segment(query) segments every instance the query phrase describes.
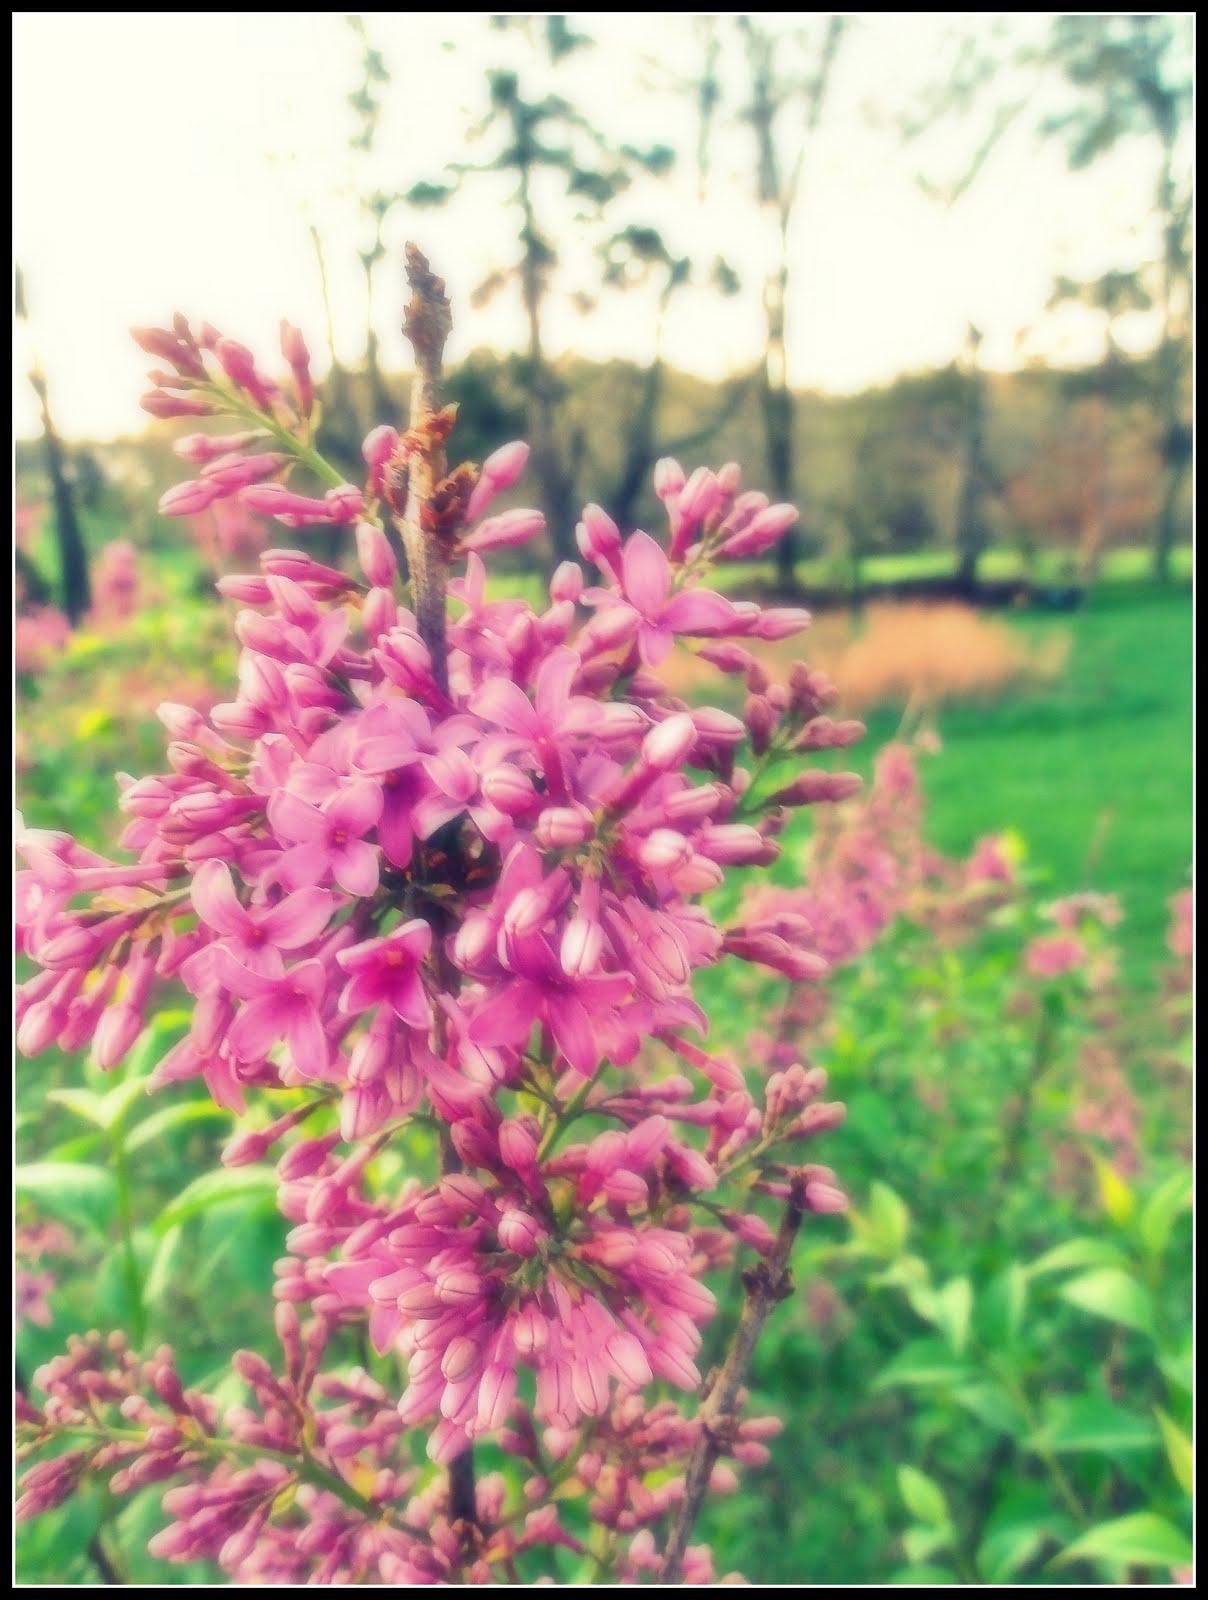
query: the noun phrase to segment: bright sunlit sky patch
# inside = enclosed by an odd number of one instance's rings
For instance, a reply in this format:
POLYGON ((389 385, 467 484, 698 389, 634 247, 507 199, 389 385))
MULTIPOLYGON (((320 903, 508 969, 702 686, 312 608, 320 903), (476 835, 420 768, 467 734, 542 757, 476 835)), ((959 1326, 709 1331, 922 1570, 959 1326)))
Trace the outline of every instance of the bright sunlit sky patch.
MULTIPOLYGON (((440 177, 446 161, 481 158, 464 131, 485 103, 484 67, 526 57, 522 43, 490 31, 485 15, 365 13, 367 31, 394 74, 373 155, 349 149, 354 120, 346 98, 359 81, 360 48, 342 14, 44 14, 15 17, 14 251, 26 274, 33 326, 18 335, 13 394, 19 434, 36 426, 26 373, 36 347, 63 432, 98 437, 140 429, 143 357, 125 331, 184 309, 273 357, 279 317, 301 324, 317 357, 324 351, 322 304, 308 226, 323 235, 341 355, 354 360, 364 346, 365 296, 357 252, 368 240, 357 196, 440 177)), ((1101 335, 1089 316, 1043 317, 1054 275, 1088 276, 1153 254, 1153 154, 1138 141, 1081 174, 1068 173, 1058 144, 1035 137, 1036 116, 1020 118, 963 200, 949 210, 926 197, 915 180, 921 166, 942 177, 961 170, 976 134, 954 123, 919 148, 902 146, 889 121, 934 74, 948 32, 970 18, 864 15, 852 21, 805 174, 793 235, 789 340, 792 383, 845 392, 952 359, 971 320, 983 330, 988 364, 1009 367, 1026 351, 1061 360, 1094 359, 1101 335)), ((752 206, 750 133, 723 108, 706 199, 696 184, 694 103, 673 84, 697 71, 701 55, 690 16, 585 14, 574 19, 598 44, 562 65, 555 86, 617 140, 672 143, 683 155, 676 176, 633 186, 615 220, 656 221, 673 249, 704 261, 723 254, 743 277, 743 291, 729 302, 703 290, 681 295, 666 326, 666 354, 674 364, 714 379, 750 365, 760 349, 763 236, 752 206)), ((518 249, 506 181, 475 181, 447 209, 391 213, 376 316, 386 370, 406 367, 392 266, 405 237, 416 238, 448 281, 459 315, 451 357, 480 345, 517 349, 523 330, 514 291, 471 313, 469 291, 518 249)), ((561 298, 552 310, 549 347, 598 357, 647 355, 653 323, 652 301, 637 293, 606 295, 586 317, 561 298)), ((555 233, 569 288, 594 287, 593 234, 554 202, 555 233)), ((742 62, 724 63, 731 113, 741 102, 742 62)), ((1042 31, 1047 19, 1014 14, 1010 29, 1042 31)), ((1150 331, 1139 318, 1132 340, 1143 345, 1150 331)))

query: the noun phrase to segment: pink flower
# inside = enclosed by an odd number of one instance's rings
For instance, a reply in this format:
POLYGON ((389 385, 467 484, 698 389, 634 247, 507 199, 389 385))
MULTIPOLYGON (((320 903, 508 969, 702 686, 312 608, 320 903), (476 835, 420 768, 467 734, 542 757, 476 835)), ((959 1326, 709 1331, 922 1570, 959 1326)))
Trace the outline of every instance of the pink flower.
POLYGON ((1073 935, 1058 934, 1034 939, 1024 952, 1024 966, 1030 975, 1042 980, 1052 980, 1078 969, 1085 963, 1087 953, 1082 941, 1073 935))
POLYGON ((246 967, 228 955, 221 968, 225 988, 245 1001, 231 1025, 228 1036, 231 1049, 244 1062, 263 1059, 278 1041, 287 1041, 296 1070, 306 1078, 324 1077, 329 1063, 329 1046, 319 1004, 328 984, 323 965, 317 960, 305 960, 283 974, 267 975, 246 967))
POLYGON ((415 918, 395 929, 387 935, 366 941, 338 953, 337 962, 351 977, 340 998, 340 1008, 344 1013, 360 1014, 376 1006, 388 1006, 398 1018, 414 1028, 426 1028, 431 1020, 431 1009, 419 970, 431 947, 432 933, 426 922, 415 918))
POLYGON ((192 902, 204 924, 221 936, 226 949, 247 968, 268 975, 279 975, 283 970, 281 951, 296 951, 314 942, 326 927, 335 904, 330 892, 309 886, 288 895, 275 905, 244 906, 239 899, 229 870, 224 862, 214 859, 204 862, 195 873, 191 890, 192 902))
POLYGON ((583 1077, 594 1076, 602 1057, 598 1041, 600 1026, 631 993, 634 979, 624 974, 589 973, 579 976, 569 976, 543 937, 517 937, 508 942, 508 957, 517 975, 488 997, 470 1020, 469 1037, 478 1045, 519 1047, 526 1043, 536 1022, 545 1023, 566 1062, 583 1077))
POLYGON ((524 473, 530 453, 529 445, 521 441, 515 441, 501 447, 488 456, 481 469, 480 476, 466 508, 467 521, 476 521, 498 495, 515 484, 524 473))
POLYGON ((610 609, 624 603, 640 618, 637 633, 639 652, 647 666, 659 665, 670 652, 677 634, 711 636, 728 631, 743 632, 734 606, 722 596, 706 589, 686 589, 673 593, 671 566, 664 551, 648 534, 638 531, 625 542, 621 554, 620 598, 607 591, 591 591, 584 597, 610 609))
POLYGON ((379 870, 376 849, 363 838, 380 818, 383 805, 381 788, 373 781, 350 782, 317 808, 286 789, 278 790, 269 801, 268 816, 279 836, 292 846, 281 857, 279 868, 282 881, 295 888, 331 879, 348 894, 370 896, 378 885, 379 870))

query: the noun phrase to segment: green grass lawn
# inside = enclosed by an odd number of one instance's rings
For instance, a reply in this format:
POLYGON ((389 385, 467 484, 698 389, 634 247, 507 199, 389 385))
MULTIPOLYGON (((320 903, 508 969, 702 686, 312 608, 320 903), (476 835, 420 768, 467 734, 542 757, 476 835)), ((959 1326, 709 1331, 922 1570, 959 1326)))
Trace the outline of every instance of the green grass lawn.
MULTIPOLYGON (((1071 643, 1066 669, 1053 681, 987 705, 943 707, 936 718, 945 748, 923 768, 934 844, 945 850, 966 850, 981 833, 1011 828, 1024 837, 1030 865, 1048 874, 1055 893, 1088 886, 1119 893, 1127 916, 1119 936, 1132 979, 1142 982, 1162 955, 1169 896, 1187 883, 1191 856, 1192 708, 1191 608, 1187 593, 1113 584, 1101 586, 1085 611, 1058 618, 1029 611, 1012 615, 1009 621, 1038 643, 1063 632, 1071 643)), ((883 713, 870 717, 869 755, 895 731, 897 714, 883 713)))

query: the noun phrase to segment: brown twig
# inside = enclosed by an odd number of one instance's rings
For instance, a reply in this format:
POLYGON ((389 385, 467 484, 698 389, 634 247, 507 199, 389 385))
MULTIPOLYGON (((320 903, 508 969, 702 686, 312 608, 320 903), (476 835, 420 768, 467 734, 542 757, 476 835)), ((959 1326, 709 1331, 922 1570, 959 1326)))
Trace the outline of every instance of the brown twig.
POLYGON ((415 372, 411 395, 407 495, 402 532, 408 563, 418 630, 431 655, 434 676, 442 689, 447 689, 446 600, 446 558, 430 524, 436 487, 444 477, 443 432, 432 426, 440 411, 440 385, 444 346, 453 323, 444 281, 432 273, 426 258, 413 243, 405 246, 406 274, 413 295, 404 313, 403 330, 415 354, 415 372))
MULTIPOLYGON (((403 330, 415 353, 415 373, 411 394, 406 503, 402 527, 418 630, 431 655, 433 673, 442 690, 447 690, 446 591, 447 567, 433 520, 434 493, 444 477, 444 430, 432 425, 440 413, 440 387, 444 346, 453 323, 444 281, 432 273, 427 259, 413 243, 405 244, 406 277, 413 295, 404 313, 403 330)), ((476 1483, 472 1446, 449 1464, 450 1519, 465 1525, 468 1536, 477 1523, 476 1483)), ((442 1139, 441 1168, 446 1173, 460 1170, 460 1162, 447 1136, 442 1139)))
POLYGON ((793 1246, 805 1212, 803 1200, 796 1185, 786 1205, 770 1255, 742 1274, 746 1297, 740 1320, 724 1364, 712 1379, 696 1414, 702 1430, 688 1467, 683 1494, 668 1538, 658 1579, 665 1584, 682 1582, 683 1557, 704 1500, 712 1472, 721 1454, 733 1444, 740 1408, 740 1399, 755 1347, 774 1307, 792 1293, 789 1265, 793 1246))
POLYGON ((109 1556, 102 1541, 99 1528, 91 1537, 87 1546, 87 1553, 100 1574, 101 1582, 108 1586, 125 1586, 125 1581, 109 1556))

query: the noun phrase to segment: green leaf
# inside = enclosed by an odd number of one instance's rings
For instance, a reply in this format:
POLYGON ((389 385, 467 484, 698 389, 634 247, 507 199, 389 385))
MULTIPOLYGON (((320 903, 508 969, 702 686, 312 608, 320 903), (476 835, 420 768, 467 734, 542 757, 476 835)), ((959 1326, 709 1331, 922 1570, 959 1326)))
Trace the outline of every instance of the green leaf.
POLYGON ((1095 1452, 1109 1456, 1124 1452, 1154 1449, 1159 1443, 1158 1433, 1150 1418, 1127 1411, 1105 1397, 1093 1394, 1071 1397, 1060 1397, 1052 1402, 1040 1427, 1026 1442, 1032 1451, 1064 1453, 1095 1452))
POLYGON ((154 1224, 155 1232, 162 1235, 212 1207, 238 1197, 266 1199, 275 1193, 277 1182, 275 1168, 265 1165, 253 1165, 240 1168, 218 1170, 204 1173, 188 1185, 157 1217, 154 1224))
POLYGON ((103 1107, 105 1097, 85 1089, 69 1089, 51 1090, 47 1096, 48 1101, 62 1106, 74 1115, 101 1128, 105 1127, 103 1107))
POLYGON ((904 1504, 913 1516, 934 1528, 949 1525, 950 1517, 946 1500, 941 1488, 935 1481, 919 1470, 909 1465, 900 1465, 897 1471, 898 1489, 904 1504))
POLYGON ((937 1526, 907 1528, 902 1536, 902 1546, 907 1559, 913 1564, 924 1563, 929 1556, 952 1546, 955 1532, 949 1523, 937 1526))
POLYGON ((1194 1472, 1194 1456, 1192 1440, 1165 1411, 1157 1407, 1155 1412, 1161 1431, 1171 1469, 1181 1488, 1189 1495, 1193 1494, 1194 1472))
POLYGON ((105 1136, 102 1130, 95 1129, 62 1143, 45 1152, 43 1160, 53 1163, 74 1163, 85 1161, 103 1146, 105 1136))
POLYGON ((1031 1278, 1051 1273, 1096 1267, 1123 1267, 1127 1265, 1127 1259, 1117 1246, 1107 1241, 1092 1237, 1080 1237, 1058 1246, 1039 1258, 1026 1269, 1031 1278))
POLYGON ((1192 1176, 1189 1169, 1184 1168, 1170 1176, 1145 1202, 1137 1218, 1136 1231, 1142 1246, 1152 1259, 1159 1257, 1165 1249, 1178 1216, 1192 1204, 1192 1176))
POLYGON ((168 1051, 189 1029, 192 1019, 191 1011, 179 1008, 157 1014, 140 1035, 128 1058, 126 1073, 132 1078, 145 1079, 168 1051))
POLYGON ((182 1227, 176 1226, 168 1229, 159 1240, 143 1285, 143 1301, 149 1307, 155 1305, 169 1288, 180 1252, 182 1227))
POLYGON ((1047 1494, 1030 1489, 1014 1491, 990 1516, 976 1558, 978 1572, 989 1585, 1005 1583, 1041 1554, 1048 1544, 1064 1542, 1075 1530, 1075 1526, 1067 1516, 1053 1507, 1047 1494))
POLYGON ((955 1353, 959 1355, 964 1351, 967 1341, 973 1306, 973 1292, 969 1279, 961 1277, 951 1281, 935 1294, 935 1315, 933 1319, 940 1328, 955 1353))
POLYGON ((936 1339, 919 1339, 907 1344, 888 1364, 872 1383, 875 1390, 898 1385, 921 1387, 954 1387, 971 1381, 977 1376, 975 1369, 955 1358, 948 1344, 936 1339))
POLYGON ((929 1269, 920 1257, 912 1255, 902 1255, 895 1259, 891 1264, 871 1278, 869 1282, 879 1287, 901 1289, 909 1298, 919 1294, 926 1299, 932 1292, 929 1281, 929 1269))
POLYGON ((1168 1384, 1189 1396, 1193 1393, 1194 1370, 1193 1365, 1194 1353, 1189 1339, 1180 1350, 1160 1352, 1158 1356, 1158 1366, 1168 1384))
POLYGON ((942 1568, 929 1564, 925 1565, 913 1565, 897 1570, 886 1580, 889 1584, 918 1587, 955 1585, 959 1581, 954 1575, 942 1568))
POLYGON ((1063 1297, 1079 1308, 1142 1333, 1152 1334, 1154 1322, 1152 1301, 1148 1291, 1129 1274, 1116 1268, 1103 1268, 1085 1274, 1065 1284, 1060 1291, 1063 1297))
POLYGON ((910 1226, 910 1213, 905 1203, 889 1186, 876 1181, 871 1187, 868 1205, 864 1212, 852 1213, 852 1226, 863 1244, 874 1253, 890 1260, 898 1255, 904 1246, 910 1226))
POLYGON ((1100 1200, 1106 1213, 1114 1223, 1122 1227, 1128 1224, 1136 1211, 1136 1197, 1132 1189, 1110 1163, 1096 1155, 1094 1161, 1100 1200))
POLYGON ((14 1176, 17 1196, 33 1199, 43 1210, 65 1222, 87 1226, 105 1234, 117 1203, 114 1177, 102 1167, 75 1162, 41 1162, 17 1166, 14 1176))
POLYGON ((127 1153, 132 1153, 152 1141, 181 1127, 204 1122, 224 1123, 230 1121, 231 1113, 207 1100, 187 1102, 163 1107, 141 1120, 126 1136, 124 1146, 127 1153))
POLYGON ((106 1129, 112 1131, 122 1125, 131 1106, 137 1101, 146 1097, 146 1079, 141 1077, 130 1077, 119 1084, 104 1097, 103 1111, 106 1129))
POLYGON ((1020 1437, 1026 1429, 1026 1419, 1018 1404, 1004 1387, 991 1381, 971 1383, 953 1391, 953 1399, 987 1426, 1012 1437, 1020 1437))
POLYGON ((977 1303, 977 1325, 987 1346, 996 1350, 1014 1344, 1022 1330, 1026 1311, 1029 1278, 1027 1270, 1018 1263, 1014 1263, 994 1278, 979 1296, 977 1303))
POLYGON ((1062 1565, 1077 1560, 1099 1561, 1112 1568, 1139 1566, 1173 1569, 1191 1565, 1193 1548, 1186 1536, 1169 1521, 1152 1512, 1141 1512, 1124 1516, 1094 1527, 1065 1549, 1057 1559, 1062 1565))

